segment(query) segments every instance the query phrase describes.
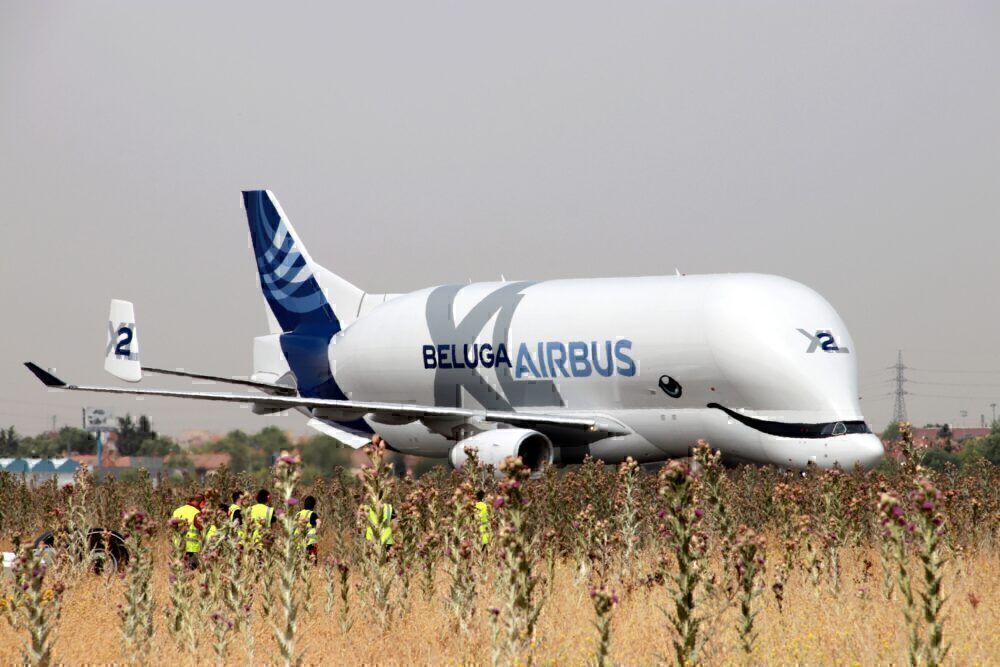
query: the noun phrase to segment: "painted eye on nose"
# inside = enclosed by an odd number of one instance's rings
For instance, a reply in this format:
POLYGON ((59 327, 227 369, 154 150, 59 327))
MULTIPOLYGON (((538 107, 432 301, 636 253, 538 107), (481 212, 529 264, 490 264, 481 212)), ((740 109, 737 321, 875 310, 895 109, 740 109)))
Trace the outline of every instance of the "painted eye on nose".
POLYGON ((682 387, 675 379, 667 375, 664 375, 659 378, 659 386, 662 391, 672 398, 679 398, 682 394, 682 387))

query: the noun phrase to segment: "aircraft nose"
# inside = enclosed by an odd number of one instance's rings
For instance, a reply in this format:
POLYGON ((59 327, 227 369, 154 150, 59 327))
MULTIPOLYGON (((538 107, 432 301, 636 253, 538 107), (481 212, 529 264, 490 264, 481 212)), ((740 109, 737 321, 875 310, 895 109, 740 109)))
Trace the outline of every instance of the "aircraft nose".
POLYGON ((858 463, 867 470, 876 467, 884 456, 884 448, 881 441, 877 435, 870 433, 864 434, 854 434, 849 436, 850 442, 845 444, 847 449, 849 462, 845 468, 849 468, 858 463))

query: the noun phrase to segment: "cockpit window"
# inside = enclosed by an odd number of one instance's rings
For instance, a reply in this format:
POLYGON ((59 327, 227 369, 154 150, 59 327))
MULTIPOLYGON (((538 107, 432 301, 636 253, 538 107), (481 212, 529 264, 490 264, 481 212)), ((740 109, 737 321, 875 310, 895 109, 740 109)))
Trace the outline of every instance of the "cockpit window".
POLYGON ((750 417, 736 412, 717 403, 710 403, 707 407, 721 410, 735 420, 763 433, 780 437, 799 438, 822 438, 848 434, 865 433, 872 433, 865 421, 847 421, 824 423, 791 423, 766 420, 750 417))

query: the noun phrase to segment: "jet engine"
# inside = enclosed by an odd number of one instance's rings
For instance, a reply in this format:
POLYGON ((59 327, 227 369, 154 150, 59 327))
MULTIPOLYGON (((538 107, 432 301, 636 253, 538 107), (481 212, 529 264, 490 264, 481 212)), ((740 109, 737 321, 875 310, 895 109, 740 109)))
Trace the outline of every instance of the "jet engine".
POLYGON ((540 471, 545 464, 551 464, 553 460, 553 447, 548 437, 534 430, 517 428, 499 428, 482 432, 462 440, 452 447, 449 454, 449 460, 454 468, 461 469, 468 458, 464 449, 471 447, 477 450, 480 462, 498 467, 508 456, 520 456, 525 464, 534 472, 540 471))

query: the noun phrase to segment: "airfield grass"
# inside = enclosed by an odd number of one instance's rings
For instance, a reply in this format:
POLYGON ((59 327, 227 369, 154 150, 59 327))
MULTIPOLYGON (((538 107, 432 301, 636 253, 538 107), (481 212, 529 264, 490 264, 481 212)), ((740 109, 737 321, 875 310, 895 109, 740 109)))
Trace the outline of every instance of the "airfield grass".
MULTIPOLYGON (((735 604, 721 611, 702 609, 708 616, 702 631, 708 639, 700 658, 704 664, 905 664, 907 634, 897 593, 889 602, 881 595, 879 558, 876 549, 849 549, 844 552, 842 590, 836 597, 823 582, 817 587, 800 572, 794 573, 785 590, 784 610, 780 612, 769 589, 757 599, 761 610, 755 622, 759 635, 752 656, 744 655, 737 640, 735 604)), ((426 600, 414 584, 408 611, 397 613, 386 626, 380 626, 367 601, 356 597, 356 571, 351 574, 353 628, 346 635, 341 632, 339 599, 332 613, 326 613, 323 575, 317 570, 312 572, 312 611, 300 615, 296 644, 307 664, 491 664, 491 636, 488 608, 496 603, 490 584, 482 585, 471 630, 464 638, 453 626, 443 601, 448 589, 443 572, 439 572, 434 599, 426 600)), ((951 559, 946 573, 945 640, 952 645, 946 662, 964 665, 1000 664, 1000 554, 994 549, 951 559)), ((123 599, 123 583, 118 578, 87 575, 66 590, 55 636, 55 661, 70 664, 121 664, 128 661, 121 648, 118 606, 123 599)), ((571 560, 557 564, 552 592, 540 616, 533 657, 538 664, 582 664, 591 662, 597 639, 588 583, 577 581, 571 560)), ((670 627, 662 611, 670 602, 663 586, 624 588, 611 581, 621 600, 612 617, 612 660, 619 664, 674 663, 670 627)), ((167 543, 158 544, 154 574, 156 626, 150 658, 152 664, 194 665, 215 662, 210 627, 201 628, 200 647, 178 647, 166 631, 163 610, 167 605, 167 543)), ((255 665, 279 662, 271 625, 255 611, 255 665)), ((15 632, 4 622, 0 628, 0 664, 20 663, 25 631, 15 632)), ((241 634, 234 635, 226 663, 249 664, 241 634)))

